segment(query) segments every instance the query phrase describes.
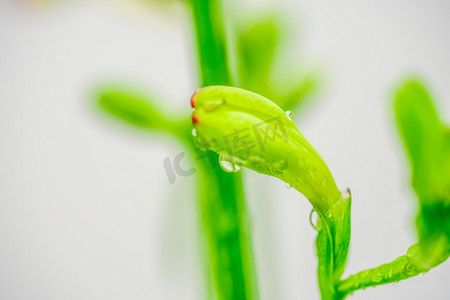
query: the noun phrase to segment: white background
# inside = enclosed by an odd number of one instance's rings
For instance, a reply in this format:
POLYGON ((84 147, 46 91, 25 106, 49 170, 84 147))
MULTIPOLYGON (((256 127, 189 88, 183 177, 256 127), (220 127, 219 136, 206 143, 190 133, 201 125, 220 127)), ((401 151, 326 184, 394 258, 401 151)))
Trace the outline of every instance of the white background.
MULTIPOLYGON (((94 104, 94 91, 99 85, 112 80, 135 86, 157 98, 166 111, 173 114, 190 114, 189 97, 197 87, 195 53, 189 13, 184 5, 140 5, 130 1, 70 1, 42 7, 29 6, 23 1, 0 0, 0 299, 203 299, 202 262, 198 241, 199 231, 195 205, 197 175, 179 179, 170 187, 163 168, 163 160, 184 150, 181 145, 166 136, 146 133, 115 122, 98 112, 94 104)), ((245 5, 234 3, 243 16, 273 9, 286 15, 286 22, 291 28, 291 51, 286 55, 311 67, 318 67, 326 74, 321 92, 312 104, 294 118, 300 129, 326 160, 339 186, 351 188, 353 196, 351 248, 346 275, 390 261, 403 254, 416 239, 413 223, 417 203, 411 190, 407 159, 396 130, 392 107, 392 94, 402 80, 412 74, 419 74, 426 80, 443 117, 450 118, 450 2, 443 0, 340 1, 284 0, 275 6, 259 1, 245 5)), ((253 229, 261 299, 318 299, 314 245, 315 232, 309 223, 310 204, 296 190, 287 190, 281 181, 244 170, 253 229)), ((400 283, 357 292, 349 299, 450 299, 450 263, 446 262, 427 274, 400 283)), ((183 160, 185 167, 194 167, 194 161, 183 160)))

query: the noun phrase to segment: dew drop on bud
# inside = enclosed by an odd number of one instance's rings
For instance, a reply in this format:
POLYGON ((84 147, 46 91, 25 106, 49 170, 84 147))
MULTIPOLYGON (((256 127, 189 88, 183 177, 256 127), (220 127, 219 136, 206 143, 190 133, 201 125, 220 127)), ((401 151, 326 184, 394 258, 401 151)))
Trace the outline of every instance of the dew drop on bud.
POLYGON ((192 130, 192 134, 195 138, 197 135, 197 131, 194 127, 192 130))
POLYGON ((220 166, 225 172, 232 173, 238 172, 240 170, 240 166, 234 163, 229 161, 230 160, 225 159, 223 155, 220 155, 219 158, 219 164, 220 166))
POLYGON ((289 120, 292 120, 294 116, 294 113, 291 111, 286 111, 286 115, 289 120))
POLYGON ((288 183, 285 184, 285 185, 287 189, 291 189, 292 187, 292 185, 288 183))
POLYGON ((318 231, 321 229, 321 222, 318 214, 316 210, 314 209, 313 209, 310 214, 310 222, 313 227, 318 231))

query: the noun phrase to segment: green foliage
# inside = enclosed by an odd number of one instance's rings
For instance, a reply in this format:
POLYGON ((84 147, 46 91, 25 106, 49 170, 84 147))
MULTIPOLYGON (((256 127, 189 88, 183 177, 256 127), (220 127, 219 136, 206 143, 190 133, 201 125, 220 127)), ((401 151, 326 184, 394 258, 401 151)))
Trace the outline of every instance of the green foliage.
POLYGON ((404 85, 397 95, 395 105, 398 125, 411 161, 413 182, 413 186, 422 202, 446 202, 450 204, 450 129, 446 127, 441 123, 431 100, 423 85, 416 81, 412 81, 404 85))
POLYGON ((282 179, 303 193, 320 213, 324 214, 340 200, 341 195, 326 165, 320 156, 299 131, 290 117, 284 111, 271 101, 257 94, 239 88, 222 86, 211 86, 198 90, 194 96, 195 102, 195 110, 193 114, 194 126, 197 133, 196 139, 205 147, 214 151, 233 163, 241 165, 261 173, 273 176, 282 179))
POLYGON ((123 92, 109 90, 105 90, 99 97, 99 103, 103 109, 109 112, 117 117, 135 125, 147 128, 156 129, 162 129, 166 128, 166 121, 160 114, 150 103, 151 102, 142 100, 142 97, 130 95, 130 94, 123 92))
MULTIPOLYGON (((194 126, 197 133, 196 141, 206 149, 210 149, 220 154, 221 160, 251 169, 257 172, 279 178, 292 186, 305 195, 314 207, 320 218, 318 229, 318 237, 316 242, 319 261, 319 285, 324 299, 333 299, 335 292, 334 285, 343 273, 347 256, 350 239, 350 216, 351 198, 349 192, 342 197, 328 168, 320 156, 299 131, 292 120, 290 114, 285 112, 273 102, 257 94, 239 88, 220 86, 210 86, 197 91, 193 98, 195 109, 193 114, 194 126), (242 148, 243 141, 247 147, 242 148)), ((231 172, 239 168, 230 168, 231 172)))
MULTIPOLYGON (((150 130, 163 130, 171 133, 185 144, 191 152, 193 157, 200 157, 196 160, 200 175, 198 205, 204 231, 205 251, 206 255, 205 262, 207 271, 208 293, 208 298, 221 300, 238 299, 258 299, 249 226, 248 225, 246 208, 240 174, 230 174, 223 171, 216 164, 212 164, 210 160, 218 160, 217 154, 210 152, 203 152, 195 147, 191 133, 192 129, 188 117, 173 121, 170 115, 166 117, 156 103, 160 103, 132 92, 126 92, 113 88, 106 88, 99 94, 98 101, 102 108, 113 115, 131 124, 150 130)), ((231 84, 226 54, 226 47, 220 13, 219 0, 192 0, 191 2, 197 39, 201 84, 231 84)))
POLYGON ((230 74, 219 0, 190 0, 196 35, 201 87, 192 97, 195 108, 193 118, 196 137, 194 143, 190 118, 175 119, 163 114, 154 99, 114 88, 103 90, 98 97, 99 104, 105 111, 130 124, 149 130, 162 130, 170 133, 182 141, 195 157, 206 157, 196 160, 200 175, 198 205, 204 230, 205 258, 209 288, 209 299, 230 300, 259 299, 246 208, 240 173, 234 173, 242 166, 283 180, 306 196, 318 215, 316 245, 318 260, 318 281, 322 299, 342 299, 357 290, 407 279, 427 271, 445 261, 450 256, 450 129, 441 122, 428 93, 420 82, 412 81, 405 84, 396 95, 395 107, 398 124, 412 167, 412 182, 418 198, 419 209, 416 221, 419 239, 418 243, 410 247, 405 255, 381 266, 366 270, 341 280, 346 263, 351 233, 351 192, 340 193, 326 164, 297 128, 289 111, 302 104, 318 86, 318 75, 310 74, 300 80, 297 71, 283 75, 284 87, 272 80, 282 35, 282 26, 277 18, 263 18, 238 28, 236 48, 240 85, 247 90, 229 87, 234 84, 230 74), (236 145, 242 145, 235 135, 245 132, 247 147, 236 149, 236 145), (219 160, 223 170, 210 163, 219 160), (275 104, 266 98, 277 100, 275 104))
POLYGON ((412 182, 419 201, 419 210, 416 221, 421 251, 421 262, 426 267, 432 267, 442 262, 448 257, 450 248, 450 129, 443 124, 440 120, 429 95, 423 85, 416 81, 410 81, 404 85, 397 95, 395 104, 398 123, 410 160, 412 168, 412 182))
POLYGON ((282 23, 279 18, 273 17, 261 18, 240 26, 237 35, 237 49, 238 67, 240 78, 240 86, 245 89, 255 92, 271 99, 285 110, 293 110, 300 107, 306 100, 310 99, 313 93, 317 90, 319 83, 319 76, 315 73, 307 73, 301 77, 301 68, 297 67, 292 70, 292 65, 282 66, 283 74, 277 74, 279 81, 273 81, 274 70, 277 66, 276 59, 280 54, 280 45, 284 42, 282 38, 284 34, 282 23))
POLYGON ((341 196, 327 167, 319 155, 298 130, 292 120, 289 112, 285 112, 271 101, 257 94, 238 88, 219 86, 212 86, 201 89, 192 97, 195 108, 193 115, 194 127, 197 131, 199 144, 220 154, 222 160, 282 179, 304 194, 313 205, 320 218, 315 226, 318 231, 316 243, 317 248, 319 285, 323 299, 343 299, 355 290, 400 281, 425 272, 445 261, 450 253, 450 211, 449 207, 450 177, 449 169, 450 153, 449 130, 439 120, 428 95, 419 83, 412 82, 405 85, 399 92, 396 99, 396 111, 399 124, 413 167, 413 185, 419 198, 420 210, 417 219, 417 225, 419 233, 419 243, 411 247, 406 254, 389 263, 359 273, 344 280, 340 279, 345 267, 350 239, 350 219, 351 197, 349 191, 346 196, 341 196), (247 131, 246 138, 247 148, 235 150, 226 138, 247 131), (257 130, 250 131, 263 124, 266 128, 266 132, 272 133, 272 137, 257 147, 258 137, 257 130), (277 120, 276 125, 270 122, 277 120))
POLYGON ((423 85, 417 81, 408 81, 398 92, 395 99, 395 110, 399 129, 409 156, 412 168, 412 184, 416 192, 419 202, 419 210, 416 220, 419 242, 409 248, 406 254, 389 263, 359 273, 349 277, 338 284, 337 289, 339 296, 343 298, 348 294, 358 289, 396 282, 416 276, 429 270, 445 261, 450 255, 450 142, 449 129, 442 124, 439 119, 430 97, 423 85))
POLYGON ((316 242, 318 261, 318 278, 322 299, 333 299, 337 298, 337 292, 335 286, 339 281, 345 267, 350 242, 351 228, 351 196, 349 191, 332 207, 328 209, 324 215, 320 216, 318 223, 315 227, 318 231, 316 242))

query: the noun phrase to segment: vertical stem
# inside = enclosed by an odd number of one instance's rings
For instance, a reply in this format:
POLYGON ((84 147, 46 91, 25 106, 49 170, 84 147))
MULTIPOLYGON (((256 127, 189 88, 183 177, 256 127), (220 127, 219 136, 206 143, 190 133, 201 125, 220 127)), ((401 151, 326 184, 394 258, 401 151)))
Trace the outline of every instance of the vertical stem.
POLYGON ((191 0, 192 4, 197 41, 197 48, 200 67, 200 74, 202 86, 215 85, 231 85, 231 81, 226 50, 225 37, 220 9, 220 2, 217 0, 191 0))
MULTIPOLYGON (((222 171, 218 165, 218 155, 212 152, 205 152, 201 154, 210 158, 198 160, 201 172, 200 199, 200 206, 202 221, 205 229, 208 246, 208 258, 215 288, 216 295, 219 300, 252 300, 258 298, 250 236, 247 221, 247 216, 242 184, 241 175, 236 173, 232 174, 222 171)), ((196 33, 201 82, 202 86, 213 85, 232 85, 231 81, 226 50, 225 36, 220 11, 220 2, 216 0, 191 0, 196 33)))

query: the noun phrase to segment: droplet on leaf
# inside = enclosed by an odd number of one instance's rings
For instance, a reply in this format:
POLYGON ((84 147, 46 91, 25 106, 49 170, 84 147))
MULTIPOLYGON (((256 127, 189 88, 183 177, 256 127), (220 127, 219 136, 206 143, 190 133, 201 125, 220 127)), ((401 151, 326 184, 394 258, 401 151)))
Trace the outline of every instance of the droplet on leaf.
POLYGON ((221 155, 219 157, 219 164, 220 166, 225 172, 232 173, 238 172, 240 170, 240 166, 228 160, 225 156, 221 155))
POLYGON ((291 111, 286 111, 286 115, 289 120, 292 120, 294 116, 294 113, 291 111))

